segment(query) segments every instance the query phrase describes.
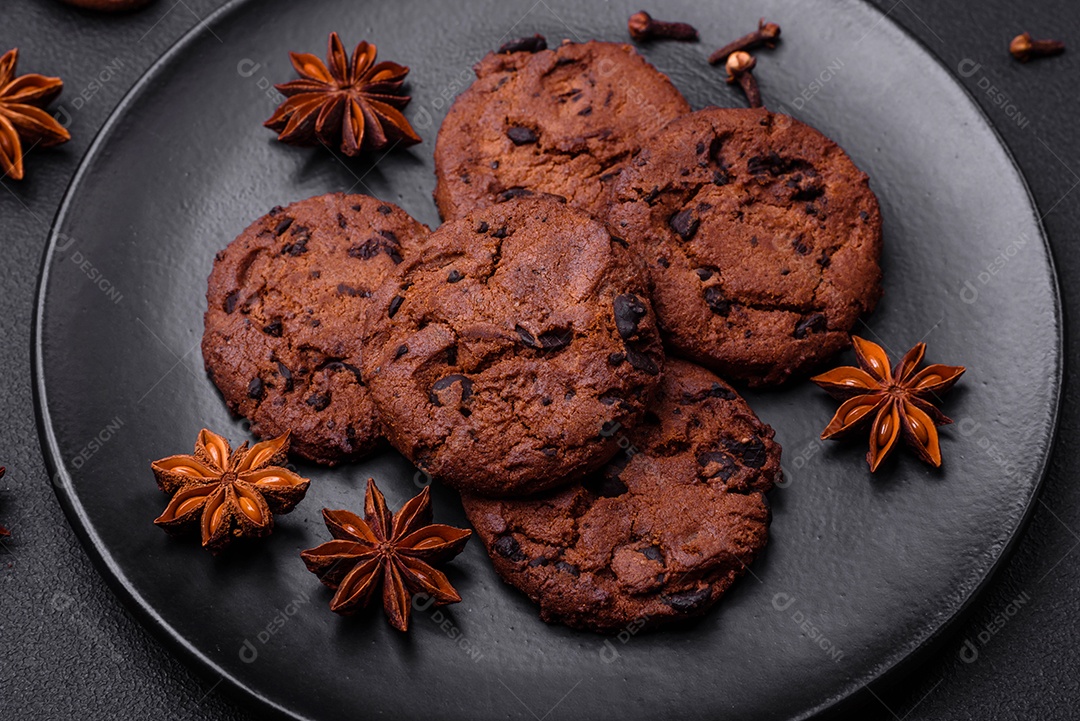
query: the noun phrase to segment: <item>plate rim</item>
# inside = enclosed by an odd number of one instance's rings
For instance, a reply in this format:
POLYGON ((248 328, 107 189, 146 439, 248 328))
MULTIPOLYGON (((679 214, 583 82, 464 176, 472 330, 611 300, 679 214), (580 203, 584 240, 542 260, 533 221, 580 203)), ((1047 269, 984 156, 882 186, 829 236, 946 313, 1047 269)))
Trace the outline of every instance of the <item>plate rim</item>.
MULTIPOLYGON (((252 2, 248 0, 229 0, 186 31, 142 73, 109 114, 81 158, 49 228, 35 288, 30 344, 33 400, 39 440, 50 483, 71 526, 93 566, 123 606, 145 628, 199 677, 216 677, 225 682, 228 696, 252 709, 254 703, 279 718, 314 721, 314 717, 280 705, 225 670, 168 624, 134 587, 104 545, 88 517, 62 459, 53 428, 45 385, 43 335, 46 298, 51 266, 62 227, 83 178, 120 121, 158 73, 197 41, 201 33, 252 2)), ((936 63, 987 127, 1004 152, 1026 195, 1049 268, 1053 300, 1052 313, 1056 335, 1052 406, 1049 419, 1050 436, 1034 485, 1026 499, 1023 513, 992 563, 965 598, 930 632, 918 640, 910 650, 899 652, 888 662, 851 681, 838 692, 791 720, 802 721, 857 706, 872 683, 895 682, 918 662, 939 647, 970 610, 1009 559, 1030 523, 1036 500, 1043 489, 1058 441, 1065 369, 1065 332, 1059 271, 1037 200, 1011 147, 970 90, 958 80, 942 58, 919 37, 868 0, 852 0, 878 16, 878 22, 886 21, 936 63)))
POLYGON ((228 0, 225 4, 203 18, 183 34, 143 72, 110 113, 90 143, 68 185, 49 229, 35 290, 34 315, 31 331, 32 381, 33 400, 39 439, 50 482, 71 527, 95 569, 126 610, 168 650, 179 656, 184 664, 198 676, 208 678, 216 675, 225 683, 230 696, 241 702, 256 703, 279 718, 297 721, 316 721, 313 717, 295 713, 243 683, 189 642, 159 615, 128 580, 126 575, 105 548, 74 489, 71 477, 64 465, 52 425, 45 385, 43 334, 46 295, 51 266, 61 227, 74 203, 74 196, 84 176, 124 114, 150 84, 151 79, 198 39, 202 32, 247 4, 251 0, 228 0))

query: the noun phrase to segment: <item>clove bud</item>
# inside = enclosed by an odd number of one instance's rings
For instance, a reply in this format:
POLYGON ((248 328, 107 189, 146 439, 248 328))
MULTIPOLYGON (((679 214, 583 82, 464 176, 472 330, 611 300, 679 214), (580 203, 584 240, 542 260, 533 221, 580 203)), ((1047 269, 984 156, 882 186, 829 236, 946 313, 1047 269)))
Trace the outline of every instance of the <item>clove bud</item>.
POLYGON ((781 29, 777 23, 767 22, 761 17, 757 31, 752 32, 722 47, 710 55, 708 62, 713 65, 726 61, 731 54, 738 51, 746 51, 760 47, 774 48, 780 37, 781 29))
POLYGON ((1009 47, 1011 55, 1022 62, 1026 62, 1034 57, 1043 57, 1061 54, 1065 49, 1064 43, 1056 40, 1033 40, 1029 32, 1024 32, 1014 38, 1011 42, 1009 47))
POLYGON ((743 91, 751 108, 758 108, 763 107, 759 86, 752 73, 752 69, 756 66, 756 58, 744 51, 735 51, 727 58, 726 67, 728 74, 727 83, 732 84, 738 83, 743 91))
POLYGON ((693 42, 699 39, 698 31, 692 26, 686 23, 660 21, 653 18, 645 11, 640 11, 630 16, 628 23, 628 30, 632 39, 637 42, 644 42, 654 39, 669 39, 693 42))

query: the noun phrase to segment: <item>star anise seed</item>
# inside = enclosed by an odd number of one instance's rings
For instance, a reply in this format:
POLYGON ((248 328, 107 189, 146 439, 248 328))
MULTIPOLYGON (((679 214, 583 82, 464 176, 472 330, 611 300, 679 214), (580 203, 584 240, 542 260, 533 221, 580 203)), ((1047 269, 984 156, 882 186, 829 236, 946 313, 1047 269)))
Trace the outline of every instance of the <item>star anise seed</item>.
POLYGON ((302 78, 274 86, 288 98, 263 125, 279 133, 278 139, 288 144, 340 146, 341 151, 348 156, 355 156, 366 150, 380 150, 392 144, 413 145, 422 141, 400 110, 412 99, 399 91, 410 68, 390 61, 376 63, 377 50, 375 45, 363 41, 357 45, 350 60, 337 33, 330 33, 327 65, 310 53, 290 53, 292 64, 302 78))
POLYGON ((889 454, 901 435, 921 460, 939 468, 942 460, 936 427, 952 423, 931 401, 951 388, 965 371, 965 367, 936 364, 917 370, 925 353, 925 343, 919 343, 907 352, 895 369, 891 369, 887 354, 880 346, 870 341, 852 336, 859 367, 840 367, 810 379, 843 403, 821 435, 822 439, 839 438, 870 423, 870 444, 866 459, 873 473, 889 454))
POLYGON ((197 525, 201 532, 202 546, 216 553, 226 547, 234 537, 262 537, 273 530, 273 514, 287 514, 305 495, 310 481, 283 467, 289 444, 289 434, 255 444, 249 449, 247 442, 233 451, 226 439, 204 428, 200 433, 192 455, 175 455, 153 462, 152 467, 161 491, 173 494, 173 498, 155 523, 171 534, 183 532, 197 525))
POLYGON ((9 51, 0 58, 0 174, 20 181, 24 176, 23 156, 24 152, 23 145, 50 147, 66 142, 70 139, 70 134, 59 122, 43 109, 62 91, 63 83, 61 79, 37 74, 15 76, 18 54, 18 48, 9 51))
POLYGON ((471 535, 471 531, 433 523, 430 496, 428 487, 403 505, 396 515, 391 513, 373 479, 369 479, 366 494, 364 519, 346 510, 323 509, 324 521, 334 539, 313 549, 302 551, 301 556, 309 570, 317 575, 322 583, 336 590, 330 606, 332 611, 347 615, 366 607, 381 585, 383 605, 391 626, 400 631, 407 631, 413 595, 422 593, 430 596, 436 605, 455 603, 462 600, 445 575, 430 565, 451 559, 460 553, 471 535))

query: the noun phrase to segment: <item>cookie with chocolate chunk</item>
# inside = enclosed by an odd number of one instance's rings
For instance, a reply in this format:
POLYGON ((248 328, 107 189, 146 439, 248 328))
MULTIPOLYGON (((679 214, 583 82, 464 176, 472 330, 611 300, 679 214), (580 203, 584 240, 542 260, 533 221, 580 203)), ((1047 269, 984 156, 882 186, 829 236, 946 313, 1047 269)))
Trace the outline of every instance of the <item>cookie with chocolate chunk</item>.
POLYGON ((880 296, 881 213, 867 179, 840 147, 816 130, 788 116, 759 109, 707 108, 675 120, 649 142, 613 185, 613 201, 607 218, 616 232, 635 245, 647 263, 655 286, 653 304, 670 347, 726 377, 756 386, 777 384, 804 374, 850 344, 849 333, 859 317, 874 308, 880 296))
POLYGON ((780 477, 780 447, 773 441, 773 430, 759 420, 743 400, 731 388, 707 370, 683 361, 669 359, 658 395, 642 425, 634 430, 612 429, 623 450, 602 471, 580 483, 533 498, 491 499, 467 495, 462 501, 500 576, 539 604, 542 620, 598 631, 638 630, 701 615, 730 588, 766 545, 770 515, 765 494, 780 477))
POLYGON ((584 43, 565 43, 551 50, 491 53, 474 66, 477 80, 456 98, 440 128, 435 149, 437 184, 434 196, 442 217, 448 220, 530 190, 565 197, 570 204, 594 215, 602 215, 607 189, 624 163, 638 150, 642 141, 669 121, 691 110, 689 105, 669 79, 627 44, 591 41, 584 43))
POLYGON ((463 492, 497 495, 530 494, 570 482, 603 465, 618 449, 610 428, 636 426, 661 376, 663 356, 641 266, 622 240, 611 237, 604 225, 552 198, 522 198, 479 210, 434 231, 419 257, 404 263, 371 301, 364 337, 364 375, 393 445, 420 468, 463 492))
POLYGON ((430 230, 395 206, 368 196, 337 194, 319 196, 274 209, 248 227, 216 257, 209 282, 202 349, 206 368, 232 411, 249 419, 256 436, 273 437, 290 430, 293 453, 318 462, 332 464, 362 456, 374 449, 381 438, 381 425, 363 380, 360 328, 364 308, 383 280, 398 265, 413 257, 430 230))

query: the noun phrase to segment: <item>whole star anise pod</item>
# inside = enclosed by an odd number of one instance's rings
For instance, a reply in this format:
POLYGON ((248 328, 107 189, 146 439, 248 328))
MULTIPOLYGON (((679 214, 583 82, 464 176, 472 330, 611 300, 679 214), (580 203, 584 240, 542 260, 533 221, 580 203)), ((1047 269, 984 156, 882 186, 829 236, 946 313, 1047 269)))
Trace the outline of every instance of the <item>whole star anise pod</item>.
POLYGON ((309 570, 317 575, 322 583, 337 590, 331 602, 331 610, 347 615, 366 607, 381 585, 383 605, 390 624, 400 631, 407 631, 411 607, 410 600, 414 594, 427 593, 438 606, 462 600, 444 574, 430 565, 449 560, 460 553, 471 535, 471 531, 432 523, 432 516, 429 489, 425 489, 405 504, 395 516, 387 508, 384 497, 370 478, 366 494, 364 519, 346 510, 323 510, 324 521, 334 539, 313 549, 303 551, 301 555, 309 570))
POLYGON ((56 119, 43 110, 62 90, 64 84, 60 78, 31 74, 15 77, 18 53, 18 48, 9 51, 0 58, 0 169, 4 176, 17 180, 24 178, 23 155, 23 142, 33 146, 50 147, 68 141, 71 135, 56 119))
POLYGON ((869 451, 867 457, 871 472, 875 471, 893 448, 901 434, 920 459, 939 468, 942 462, 936 426, 951 424, 951 420, 932 404, 930 400, 950 389, 965 371, 965 367, 934 364, 917 371, 925 352, 925 343, 919 343, 907 352, 895 369, 891 369, 887 353, 876 343, 852 336, 859 367, 839 367, 811 379, 836 398, 844 401, 821 435, 822 439, 837 438, 871 422, 869 451))
POLYGON ((305 496, 309 481, 283 467, 289 444, 289 434, 248 447, 247 441, 234 451, 225 439, 203 428, 196 442, 193 455, 175 455, 153 462, 152 468, 161 490, 174 495, 167 508, 154 522, 170 533, 184 532, 197 523, 201 531, 202 546, 214 552, 222 550, 235 537, 261 537, 273 531, 273 513, 286 514, 305 496))
POLYGON ((263 125, 278 132, 278 139, 286 143, 301 145, 324 144, 330 146, 340 144, 341 152, 354 157, 365 150, 380 150, 391 144, 413 145, 422 141, 400 110, 412 99, 399 92, 410 68, 390 61, 375 63, 377 52, 376 45, 361 41, 355 49, 350 62, 337 33, 330 33, 328 59, 329 68, 315 55, 307 53, 290 53, 292 65, 303 78, 274 86, 288 98, 263 125))

